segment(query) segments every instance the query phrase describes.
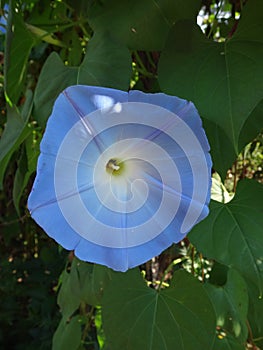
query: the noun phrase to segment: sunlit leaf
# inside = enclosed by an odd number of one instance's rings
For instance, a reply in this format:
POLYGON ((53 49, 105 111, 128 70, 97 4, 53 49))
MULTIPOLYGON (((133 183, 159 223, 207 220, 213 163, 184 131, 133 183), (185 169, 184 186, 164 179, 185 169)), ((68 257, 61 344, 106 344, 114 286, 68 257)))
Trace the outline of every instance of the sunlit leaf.
POLYGON ((212 177, 211 195, 211 199, 222 203, 226 203, 230 201, 233 198, 234 194, 228 192, 221 180, 220 176, 216 173, 214 173, 212 177))
POLYGON ((170 287, 164 290, 158 291, 148 287, 140 274, 138 270, 132 270, 124 274, 114 272, 111 282, 105 291, 103 299, 102 317, 107 341, 111 350, 128 349, 135 349, 142 350, 146 349, 157 350, 163 349, 174 350, 175 346, 177 350, 203 350, 212 348, 215 332, 215 317, 213 309, 208 297, 201 284, 189 274, 183 271, 177 271, 174 275, 170 287))
POLYGON ((262 207, 263 189, 263 185, 251 180, 244 180, 238 184, 235 197, 230 202, 225 204, 212 201, 210 205, 210 215, 201 223, 194 228, 189 235, 191 242, 206 256, 214 259, 226 265, 236 268, 245 279, 254 283, 262 294, 263 282, 263 235, 262 231, 263 223, 262 207))

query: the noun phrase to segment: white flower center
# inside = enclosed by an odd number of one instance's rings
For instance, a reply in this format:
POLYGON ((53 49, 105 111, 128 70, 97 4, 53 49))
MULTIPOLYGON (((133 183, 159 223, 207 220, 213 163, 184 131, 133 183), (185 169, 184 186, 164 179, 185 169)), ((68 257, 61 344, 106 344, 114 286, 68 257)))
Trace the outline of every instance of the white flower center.
POLYGON ((117 160, 115 159, 110 159, 107 164, 106 167, 107 170, 112 172, 113 171, 117 171, 121 168, 120 167, 117 163, 117 160))

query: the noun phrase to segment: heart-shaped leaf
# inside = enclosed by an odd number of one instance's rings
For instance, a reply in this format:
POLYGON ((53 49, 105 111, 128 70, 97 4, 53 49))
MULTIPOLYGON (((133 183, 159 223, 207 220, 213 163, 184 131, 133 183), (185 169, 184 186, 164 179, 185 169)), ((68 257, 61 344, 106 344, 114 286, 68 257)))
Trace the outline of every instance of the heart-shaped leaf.
MULTIPOLYGON (((236 31, 232 37, 223 42, 215 42, 206 38, 198 26, 187 21, 183 21, 176 23, 170 34, 160 60, 159 67, 159 80, 162 90, 193 101, 204 119, 218 126, 221 134, 217 137, 217 131, 213 128, 207 128, 208 137, 212 146, 212 154, 216 170, 224 173, 234 160, 232 154, 238 154, 240 150, 239 139, 241 131, 247 119, 262 99, 263 93, 263 67, 262 63, 263 51, 263 27, 262 23, 263 1, 255 0, 247 3, 244 9, 236 31), (216 149, 220 150, 220 154, 214 153, 216 149)), ((248 130, 250 125, 246 124, 248 130)))
POLYGON ((117 273, 113 273, 111 282, 105 290, 102 303, 103 306, 102 311, 103 323, 108 344, 112 350, 127 349, 146 350, 144 349, 155 350, 165 349, 168 350, 174 350, 176 345, 176 350, 208 350, 212 348, 215 334, 215 317, 213 308, 209 299, 201 283, 196 280, 193 276, 183 271, 177 271, 174 275, 169 288, 159 291, 149 288, 137 270, 131 270, 125 274, 117 273))
POLYGON ((209 216, 192 230, 188 236, 191 241, 204 255, 230 267, 235 267, 245 279, 254 283, 259 289, 262 294, 263 287, 263 235, 262 231, 263 223, 263 213, 262 209, 263 199, 263 185, 258 183, 253 180, 243 180, 238 185, 235 197, 230 202, 225 204, 213 201, 211 201, 209 216))
POLYGON ((187 0, 173 1, 167 0, 163 1, 155 0, 132 0, 134 1, 126 0, 119 1, 117 0, 108 1, 103 2, 96 2, 89 12, 89 22, 94 31, 108 30, 112 34, 131 49, 140 50, 158 50, 162 49, 168 33, 171 27, 176 20, 183 19, 194 19, 197 15, 200 8, 200 0, 187 0))

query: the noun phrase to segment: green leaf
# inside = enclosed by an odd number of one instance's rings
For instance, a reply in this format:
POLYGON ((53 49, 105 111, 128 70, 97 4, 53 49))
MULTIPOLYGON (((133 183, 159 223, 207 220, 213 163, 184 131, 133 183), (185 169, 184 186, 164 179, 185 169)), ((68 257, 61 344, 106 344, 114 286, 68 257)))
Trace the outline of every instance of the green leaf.
POLYGON ((206 257, 214 259, 227 266, 236 268, 239 272, 246 280, 255 283, 262 294, 263 288, 263 243, 262 234, 263 220, 262 209, 263 185, 258 183, 253 180, 244 180, 238 183, 237 190, 234 198, 227 204, 211 201, 210 206, 210 214, 205 220, 201 222, 192 230, 188 236, 191 241, 206 257))
POLYGON ((258 290, 258 289, 254 284, 250 283, 248 283, 249 302, 248 321, 251 329, 252 329, 254 341, 258 347, 263 348, 263 297, 259 295, 258 290))
POLYGON ((170 287, 164 290, 158 291, 148 287, 137 269, 133 269, 126 273, 113 273, 111 282, 105 290, 102 307, 102 318, 107 342, 111 350, 127 349, 146 350, 144 349, 155 350, 165 349, 168 350, 174 350, 176 343, 176 350, 208 350, 212 347, 215 334, 215 317, 213 308, 209 299, 202 285, 192 276, 184 271, 177 271, 174 275, 170 287))
MULTIPOLYGON (((263 91, 263 67, 261 63, 263 54, 263 30, 261 14, 263 10, 263 2, 259 0, 249 1, 244 8, 236 31, 232 37, 224 42, 214 42, 206 38, 198 26, 188 21, 183 21, 176 23, 170 34, 159 63, 159 80, 162 90, 193 101, 204 119, 218 125, 225 134, 232 145, 229 150, 229 144, 225 144, 225 137, 215 139, 214 131, 207 130, 212 149, 213 158, 216 170, 222 173, 226 171, 226 163, 230 164, 234 161, 233 152, 237 155, 240 151, 239 138, 245 122, 262 99, 263 91), (221 154, 213 153, 215 147, 221 154), (222 162, 222 158, 227 158, 227 162, 222 162)), ((247 125, 248 130, 251 125, 247 125)))
POLYGON ((50 114, 55 100, 62 91, 69 86, 79 84, 109 87, 124 90, 128 90, 131 73, 131 58, 128 49, 114 40, 109 35, 100 33, 95 35, 89 42, 87 52, 83 61, 79 67, 73 67, 65 66, 58 54, 52 53, 46 61, 42 69, 36 89, 35 93, 33 114, 40 125, 44 127, 48 117, 50 114))
POLYGON ((239 140, 239 149, 241 149, 247 144, 253 140, 259 133, 263 131, 262 117, 263 115, 263 99, 255 108, 250 115, 243 126, 240 133, 239 140))
POLYGON ((79 307, 80 303, 84 302, 90 305, 100 305, 104 289, 109 279, 109 271, 106 267, 99 265, 87 263, 74 258, 71 267, 70 272, 64 271, 62 275, 62 284, 58 296, 58 303, 64 318, 71 316, 75 310, 79 307))
POLYGON ((5 91, 9 101, 13 104, 17 104, 22 91, 24 87, 24 82, 26 74, 27 66, 27 62, 32 48, 36 42, 34 37, 26 27, 20 14, 13 13, 12 18, 12 24, 8 23, 9 28, 13 27, 12 28, 12 33, 9 29, 6 42, 5 67, 5 91))
POLYGON ((73 350, 77 350, 81 343, 81 321, 79 315, 72 317, 68 323, 64 318, 61 320, 59 325, 55 333, 54 333, 52 345, 52 350, 63 350, 68 349, 73 350))
POLYGON ((75 264, 76 273, 74 282, 73 280, 73 285, 78 286, 79 291, 80 299, 90 305, 96 306, 101 304, 102 297, 103 295, 104 289, 108 282, 110 277, 108 268, 104 266, 96 264, 92 264, 85 262, 79 260, 75 258, 76 266, 75 264))
POLYGON ((215 308, 217 320, 217 326, 224 330, 227 338, 231 333, 233 337, 237 338, 240 344, 244 343, 246 341, 248 332, 246 323, 248 308, 248 296, 246 284, 244 280, 238 272, 233 269, 229 269, 227 275, 227 280, 225 285, 221 286, 217 286, 206 282, 205 287, 215 308))
POLYGON ((2 183, 6 168, 10 159, 12 155, 26 138, 27 138, 31 131, 27 124, 31 113, 32 107, 32 92, 29 90, 27 91, 25 104, 23 106, 21 111, 16 107, 7 107, 7 122, 4 131, 0 140, 0 188, 1 190, 3 185, 2 183))
POLYGON ((16 211, 18 215, 19 217, 20 215, 20 210, 19 206, 21 195, 22 197, 23 190, 27 184, 28 178, 26 178, 27 168, 27 159, 25 150, 23 147, 22 153, 17 163, 18 168, 15 174, 14 184, 13 191, 13 200, 16 211))
POLYGON ((97 307, 96 309, 95 318, 94 322, 95 322, 97 336, 97 340, 99 345, 101 349, 105 350, 105 336, 102 323, 102 311, 100 307, 97 307))
POLYGON ((72 290, 72 285, 70 276, 70 272, 66 270, 64 270, 61 275, 60 278, 62 284, 61 285, 58 295, 57 302, 60 308, 63 318, 66 319, 72 315, 78 308, 81 302, 78 293, 75 292, 75 289, 72 290))
POLYGON ((112 1, 96 2, 89 12, 89 23, 94 31, 107 30, 131 49, 138 50, 161 50, 172 24, 179 19, 195 19, 200 8, 200 1, 192 0, 187 0, 173 1, 167 0, 163 1, 157 0, 136 0, 132 1, 128 0, 110 0, 112 1))
POLYGON ((60 47, 64 47, 67 45, 61 41, 55 38, 53 35, 46 31, 40 28, 26 23, 25 25, 28 30, 29 31, 39 40, 41 40, 50 44, 55 45, 60 47))
POLYGON ((25 141, 25 146, 22 150, 21 156, 18 162, 18 167, 15 176, 13 190, 13 200, 16 211, 20 216, 20 208, 19 206, 21 197, 24 191, 33 172, 35 172, 37 164, 37 160, 39 153, 39 149, 40 137, 35 140, 33 138, 33 131, 31 128, 31 132, 25 141))
POLYGON ((207 135, 211 148, 210 152, 213 160, 213 168, 220 174, 223 179, 225 178, 226 172, 232 166, 233 162, 236 158, 237 155, 235 151, 232 143, 228 136, 221 127, 214 122, 204 118, 203 118, 203 125, 207 135))

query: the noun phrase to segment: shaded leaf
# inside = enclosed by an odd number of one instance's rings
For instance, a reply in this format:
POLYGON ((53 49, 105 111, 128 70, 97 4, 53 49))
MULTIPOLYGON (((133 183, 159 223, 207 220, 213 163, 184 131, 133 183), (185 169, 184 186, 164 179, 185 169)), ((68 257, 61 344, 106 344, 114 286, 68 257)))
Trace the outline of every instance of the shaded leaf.
POLYGON ((241 130, 239 138, 239 149, 241 149, 247 144, 253 140, 259 133, 263 131, 263 99, 255 108, 250 115, 244 124, 241 130))
POLYGON ((60 278, 61 284, 62 282, 58 295, 57 302, 60 308, 62 315, 65 320, 69 317, 77 310, 79 306, 81 301, 77 292, 76 294, 74 288, 72 291, 72 286, 70 277, 70 273, 68 271, 64 270, 61 275, 60 278))
POLYGON ((8 97, 12 104, 17 104, 19 98, 24 87, 24 82, 26 73, 27 65, 28 58, 32 48, 36 42, 34 37, 26 27, 20 15, 15 13, 14 12, 12 16, 8 16, 9 20, 12 18, 12 26, 11 23, 8 24, 9 28, 12 28, 12 33, 9 29, 6 42, 5 65, 5 90, 8 97))
POLYGON ((111 271, 106 267, 101 265, 95 264, 90 264, 86 262, 81 261, 75 258, 76 263, 77 277, 75 281, 75 286, 79 286, 80 297, 82 301, 86 302, 87 304, 95 306, 101 304, 101 300, 103 295, 104 289, 108 282, 110 277, 109 271, 111 271))
POLYGON ((236 31, 232 37, 224 42, 214 42, 206 38, 198 26, 187 21, 178 22, 171 31, 159 63, 159 80, 162 90, 193 101, 197 107, 202 117, 218 125, 227 136, 232 145, 230 149, 225 144, 225 138, 214 139, 214 133, 209 135, 210 130, 207 131, 212 147, 212 154, 216 170, 224 173, 227 169, 225 163, 230 164, 235 160, 229 156, 228 151, 232 157, 233 150, 237 156, 239 152, 239 139, 241 131, 247 119, 262 99, 263 93, 263 67, 261 63, 263 54, 263 30, 261 14, 263 10, 263 3, 259 0, 249 1, 244 8, 236 31), (227 162, 222 162, 222 152, 227 158, 227 162), (221 155, 213 153, 214 149, 221 150, 221 155))
POLYGON ((225 337, 234 336, 232 337, 237 338, 240 344, 244 344, 247 338, 248 331, 246 322, 248 309, 248 295, 245 281, 238 272, 233 269, 229 269, 227 275, 227 280, 225 285, 221 286, 216 286, 210 283, 206 283, 205 287, 215 308, 217 320, 217 326, 224 330, 226 334, 225 337))
POLYGON ((220 175, 224 180, 227 170, 232 167, 233 162, 236 158, 237 155, 231 142, 228 136, 220 126, 213 122, 207 119, 203 118, 203 123, 211 148, 210 152, 212 157, 213 163, 213 167, 220 175))
POLYGON ((162 49, 169 30, 173 23, 179 19, 195 19, 200 8, 200 1, 192 0, 169 1, 169 0, 162 1, 158 0, 146 0, 142 1, 138 0, 133 1, 125 0, 120 1, 116 0, 103 2, 96 2, 89 13, 89 22, 94 31, 108 30, 112 34, 131 49, 138 50, 160 50, 162 49))
POLYGON ((258 289, 254 284, 250 283, 247 285, 249 296, 249 301, 248 320, 250 327, 252 330, 254 340, 257 346, 261 349, 263 348, 263 297, 259 295, 258 290, 258 289))
POLYGON ((37 158, 39 154, 39 147, 40 139, 34 140, 33 142, 33 133, 31 128, 31 132, 28 136, 25 141, 25 147, 23 148, 21 156, 18 162, 18 166, 15 175, 13 190, 13 200, 16 211, 20 216, 20 210, 19 206, 21 197, 23 192, 27 185, 31 175, 35 172, 37 163, 37 158))
POLYGON ((106 289, 103 298, 102 317, 107 341, 111 350, 119 349, 156 350, 164 349, 169 350, 173 350, 176 343, 176 350, 196 350, 211 349, 213 343, 215 332, 215 318, 213 308, 208 297, 201 284, 189 274, 184 271, 177 271, 174 275, 170 287, 159 292, 148 287, 136 268, 124 274, 118 273, 113 273, 111 282, 106 289))
POLYGON ((46 61, 42 69, 36 89, 34 100, 34 109, 33 114, 40 125, 44 127, 47 120, 51 112, 54 102, 57 97, 66 87, 77 84, 92 85, 116 88, 123 90, 128 89, 131 72, 131 58, 128 49, 111 38, 106 34, 96 34, 89 42, 87 52, 83 61, 79 67, 69 67, 64 65, 57 53, 52 53, 46 61))
POLYGON ((12 155, 17 149, 23 141, 27 138, 31 131, 27 124, 31 113, 32 107, 32 92, 29 90, 27 93, 25 103, 22 108, 21 113, 17 107, 7 107, 7 122, 3 133, 0 140, 0 190, 2 187, 2 183, 5 171, 9 161, 12 155))
POLYGON ((96 306, 100 304, 104 289, 109 279, 109 271, 106 267, 99 265, 87 263, 74 258, 71 267, 70 272, 63 271, 62 276, 62 285, 59 292, 58 299, 58 303, 61 309, 64 318, 70 317, 79 306, 81 302, 96 306))
POLYGON ((68 323, 64 318, 61 320, 59 325, 53 337, 52 348, 54 350, 63 350, 68 349, 73 350, 77 350, 81 343, 81 326, 80 317, 78 316, 74 316, 73 319, 72 317, 68 323))
POLYGON ((263 282, 263 235, 262 231, 263 223, 262 207, 263 189, 263 185, 251 180, 244 180, 238 183, 236 194, 232 201, 225 204, 217 202, 211 201, 210 206, 210 212, 209 216, 195 227, 193 229, 188 236, 191 241, 197 248, 201 252, 206 256, 216 260, 225 265, 236 268, 245 279, 256 284, 262 294, 263 282))

